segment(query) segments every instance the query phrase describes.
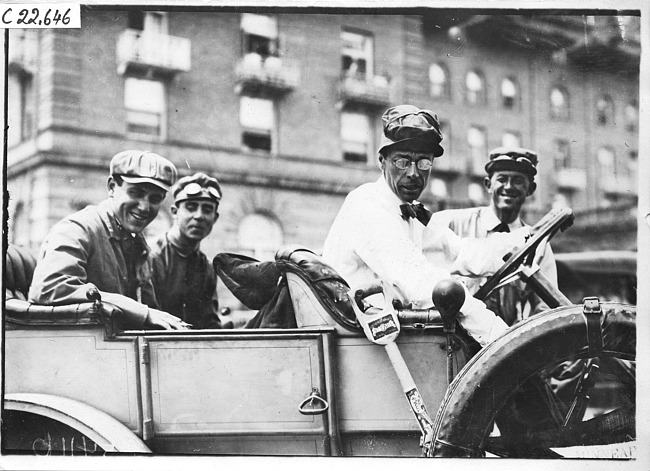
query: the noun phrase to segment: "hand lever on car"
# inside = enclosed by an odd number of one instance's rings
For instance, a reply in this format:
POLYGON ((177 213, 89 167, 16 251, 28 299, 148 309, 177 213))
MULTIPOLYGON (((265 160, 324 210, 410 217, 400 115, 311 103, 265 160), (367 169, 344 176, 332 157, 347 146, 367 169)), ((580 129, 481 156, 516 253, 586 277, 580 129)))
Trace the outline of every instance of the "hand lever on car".
POLYGON ((432 452, 433 428, 433 422, 428 413, 418 389, 395 341, 400 332, 400 324, 395 310, 390 303, 386 300, 384 309, 371 306, 366 302, 364 298, 373 294, 383 293, 382 285, 373 285, 357 289, 354 294, 353 310, 367 338, 372 342, 378 345, 383 345, 408 401, 415 418, 422 432, 420 443, 422 450, 423 456, 431 456, 432 452))
POLYGON ((432 301, 440 313, 443 323, 443 330, 446 334, 447 366, 447 375, 448 383, 451 383, 453 379, 453 336, 455 331, 457 316, 461 308, 465 301, 465 291, 460 283, 452 279, 447 279, 439 281, 435 286, 432 293, 432 301))

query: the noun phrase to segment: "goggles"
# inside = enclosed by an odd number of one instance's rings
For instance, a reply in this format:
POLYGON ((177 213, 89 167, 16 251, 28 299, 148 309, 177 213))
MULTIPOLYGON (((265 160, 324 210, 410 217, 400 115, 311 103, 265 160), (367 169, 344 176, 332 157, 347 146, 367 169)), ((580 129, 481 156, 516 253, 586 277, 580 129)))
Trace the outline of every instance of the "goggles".
POLYGON ((420 159, 416 161, 412 161, 407 158, 399 158, 393 161, 394 165, 400 170, 405 170, 413 164, 415 164, 419 170, 426 171, 430 170, 432 167, 432 160, 426 159, 427 158, 420 159))
POLYGON ((493 163, 495 161, 501 161, 510 160, 518 162, 525 163, 531 166, 531 167, 535 167, 535 166, 532 161, 528 158, 523 156, 515 157, 517 156, 511 156, 506 154, 502 154, 497 157, 492 159, 493 163))
POLYGON ((221 198, 221 194, 216 188, 212 187, 203 187, 197 183, 190 183, 177 193, 174 199, 176 202, 184 200, 193 199, 211 199, 219 202, 221 198))

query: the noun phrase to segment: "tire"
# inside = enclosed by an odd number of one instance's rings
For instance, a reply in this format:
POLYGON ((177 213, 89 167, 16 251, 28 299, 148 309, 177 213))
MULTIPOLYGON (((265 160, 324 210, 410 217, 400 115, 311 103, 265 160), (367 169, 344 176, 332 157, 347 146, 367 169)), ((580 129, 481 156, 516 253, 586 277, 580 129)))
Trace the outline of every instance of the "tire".
MULTIPOLYGON (((583 305, 562 307, 543 313, 518 324, 478 353, 459 373, 450 386, 438 411, 434 425, 434 456, 447 457, 477 457, 484 456, 494 425, 510 421, 514 405, 523 392, 529 393, 533 389, 530 385, 538 382, 541 374, 566 361, 591 358, 603 359, 607 362, 636 361, 636 307, 617 303, 604 303, 600 306, 602 314, 583 314, 583 305)), ((541 443, 539 431, 533 426, 517 437, 517 444, 501 443, 500 447, 506 449, 502 456, 532 457, 560 456, 541 443)), ((634 435, 634 397, 635 381, 633 372, 625 381, 631 403, 624 407, 624 436, 634 435)), ((581 439, 577 430, 589 422, 582 422, 575 428, 563 428, 555 424, 555 430, 546 430, 546 434, 556 440, 556 445, 578 443, 581 439)), ((595 432, 592 426, 589 433, 601 433, 603 442, 609 439, 610 430, 604 430, 601 419, 595 432)), ((553 420, 542 420, 548 426, 553 420)), ((615 433, 611 433, 612 439, 617 437, 615 433)), ((546 409, 538 407, 535 412, 546 409)))

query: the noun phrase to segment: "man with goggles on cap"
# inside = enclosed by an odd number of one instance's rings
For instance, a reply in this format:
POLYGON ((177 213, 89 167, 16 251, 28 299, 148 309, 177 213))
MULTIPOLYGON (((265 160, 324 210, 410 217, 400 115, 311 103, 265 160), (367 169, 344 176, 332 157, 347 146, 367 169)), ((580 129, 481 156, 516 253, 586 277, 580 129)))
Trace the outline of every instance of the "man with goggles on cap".
POLYGON ((141 232, 154 220, 169 189, 176 179, 176 168, 170 161, 152 152, 135 150, 129 150, 115 154, 110 163, 110 174, 107 181, 108 198, 95 206, 89 206, 67 217, 53 227, 42 244, 29 293, 29 300, 37 304, 60 305, 88 302, 87 294, 92 287, 99 291, 102 301, 117 307, 122 311, 121 327, 128 329, 150 328, 175 330, 187 328, 187 324, 169 313, 159 310, 151 278, 151 268, 148 259, 149 249, 141 232))
POLYGON ((209 235, 218 218, 218 208, 222 194, 220 185, 216 179, 203 173, 199 173, 181 178, 173 188, 174 203, 171 209, 174 219, 173 226, 157 240, 152 251, 153 281, 161 308, 177 316, 197 329, 218 328, 222 327, 218 312, 218 303, 215 274, 211 264, 200 250, 200 242, 209 235))
MULTIPOLYGON (((448 227, 461 237, 471 237, 482 238, 491 237, 493 233, 508 232, 527 226, 520 217, 521 209, 527 197, 532 195, 536 189, 534 178, 537 172, 538 156, 532 150, 521 148, 500 147, 490 152, 488 162, 485 167, 487 175, 484 179, 484 186, 490 198, 489 206, 441 211, 432 215, 432 222, 448 227)), ((548 308, 522 281, 515 281, 492 294, 486 301, 487 305, 509 325, 548 308)), ((557 287, 557 271, 554 256, 548 244, 546 250, 540 261, 540 271, 557 287)), ((465 280, 470 292, 475 293, 487 278, 474 278, 465 280)))
MULTIPOLYGON (((435 158, 442 156, 440 124, 434 113, 408 105, 402 105, 387 110, 382 117, 383 129, 378 158, 382 175, 377 181, 363 185, 348 194, 331 228, 324 245, 323 258, 354 288, 379 281, 389 298, 416 309, 432 307, 431 295, 433 287, 441 280, 450 278, 452 273, 475 276, 494 273, 502 264, 502 258, 513 246, 522 244, 530 231, 525 229, 502 235, 492 240, 461 239, 448 228, 429 224, 430 213, 417 199, 426 187, 435 158), (441 264, 433 263, 425 257, 423 250, 425 246, 433 249, 440 258, 441 264)), ((475 340, 484 345, 496 338, 507 329, 507 325, 481 302, 467 293, 459 318, 460 323, 475 340)), ((368 299, 373 305, 381 306, 382 299, 368 299)))

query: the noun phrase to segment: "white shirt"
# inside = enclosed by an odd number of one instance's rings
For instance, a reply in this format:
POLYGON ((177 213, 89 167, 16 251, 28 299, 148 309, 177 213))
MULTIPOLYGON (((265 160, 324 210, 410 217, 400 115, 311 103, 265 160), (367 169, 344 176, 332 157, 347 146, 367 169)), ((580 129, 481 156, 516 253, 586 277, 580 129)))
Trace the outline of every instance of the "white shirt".
MULTIPOLYGON (((382 176, 376 182, 365 184, 349 193, 334 221, 324 244, 323 255, 324 261, 329 264, 346 280, 353 290, 360 286, 379 282, 383 286, 389 302, 395 299, 412 304, 414 308, 432 308, 431 292, 436 283, 442 280, 451 278, 451 273, 474 276, 494 273, 503 263, 501 259, 513 246, 522 244, 529 233, 528 229, 507 233, 488 239, 461 239, 448 228, 431 223, 426 227, 414 219, 405 220, 401 217, 400 206, 403 202, 390 188, 382 176), (436 266, 427 259, 422 251, 425 246, 445 260, 445 267, 436 266)), ((483 346, 501 334, 508 326, 466 291, 466 297, 459 319, 464 328, 483 346)), ((381 307, 377 299, 372 299, 371 304, 381 307)))
MULTIPOLYGON (((495 234, 494 229, 501 222, 492 206, 479 207, 440 211, 433 214, 430 222, 448 227, 460 237, 488 238, 495 234)), ((548 244, 540 261, 540 272, 557 288, 557 270, 553 253, 548 244)), ((527 317, 532 309, 536 313, 549 307, 535 296, 535 301, 530 301, 532 291, 525 289, 524 283, 518 283, 521 291, 525 291, 529 302, 527 306, 516 306, 519 311, 517 316, 520 320, 527 317)), ((471 293, 476 293, 482 284, 486 281, 487 277, 465 278, 465 283, 471 293)), ((510 232, 524 227, 530 227, 519 218, 508 225, 510 232)))

